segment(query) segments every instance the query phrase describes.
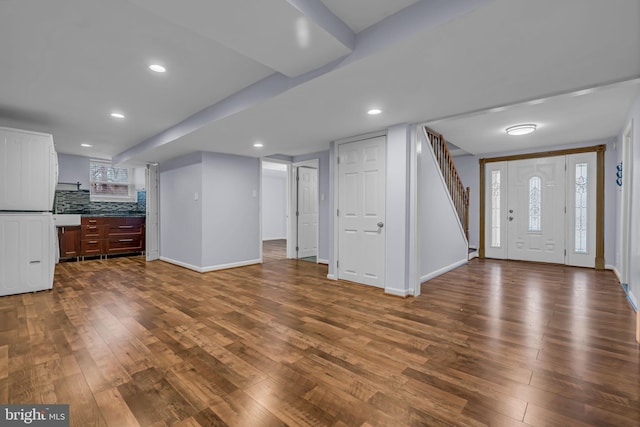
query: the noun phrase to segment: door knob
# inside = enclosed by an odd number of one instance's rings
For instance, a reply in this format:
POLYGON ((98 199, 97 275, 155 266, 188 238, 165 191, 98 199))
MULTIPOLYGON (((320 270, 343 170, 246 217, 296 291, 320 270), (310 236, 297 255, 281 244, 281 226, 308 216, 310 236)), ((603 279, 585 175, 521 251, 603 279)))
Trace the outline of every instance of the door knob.
POLYGON ((378 222, 377 225, 380 229, 381 228, 384 226, 384 223, 382 222, 378 222))
POLYGON ((507 219, 509 219, 509 221, 513 221, 514 217, 511 216, 507 219))

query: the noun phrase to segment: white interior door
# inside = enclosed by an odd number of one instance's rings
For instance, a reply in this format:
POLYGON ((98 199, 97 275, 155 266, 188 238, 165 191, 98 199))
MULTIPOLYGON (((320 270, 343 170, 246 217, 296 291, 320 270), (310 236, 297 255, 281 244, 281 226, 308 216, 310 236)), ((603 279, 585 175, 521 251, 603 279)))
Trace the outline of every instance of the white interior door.
POLYGON ((508 162, 507 243, 507 257, 511 259, 565 264, 565 156, 556 156, 512 161, 508 162))
POLYGON ((319 216, 318 207, 318 169, 301 166, 297 168, 297 199, 298 207, 297 214, 298 231, 297 235, 298 239, 298 258, 305 258, 318 255, 318 220, 319 216))
POLYGON ((386 140, 384 136, 338 145, 339 198, 338 209, 339 240, 338 245, 338 278, 384 288, 385 270, 385 231, 384 224, 385 218, 386 140))
POLYGON ((150 261, 159 259, 159 240, 158 197, 159 191, 158 169, 158 165, 149 164, 146 168, 146 211, 145 234, 146 261, 150 261))
POLYGON ((566 241, 567 257, 566 261, 567 265, 595 268, 596 230, 596 196, 597 156, 595 152, 567 155, 566 183, 567 221, 567 234, 566 241))

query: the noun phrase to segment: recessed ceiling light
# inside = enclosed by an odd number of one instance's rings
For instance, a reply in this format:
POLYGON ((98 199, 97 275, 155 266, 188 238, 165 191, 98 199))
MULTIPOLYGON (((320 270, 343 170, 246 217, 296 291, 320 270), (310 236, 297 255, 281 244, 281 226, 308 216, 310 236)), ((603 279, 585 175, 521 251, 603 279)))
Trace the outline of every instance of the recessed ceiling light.
POLYGON ((166 72, 166 68, 164 66, 157 64, 151 64, 150 66, 149 64, 149 69, 157 73, 162 73, 166 72))
POLYGON ((382 113, 383 112, 379 109, 375 108, 374 109, 370 109, 367 113, 367 114, 372 115, 378 115, 382 113))
POLYGON ((265 145, 263 143, 257 142, 258 143, 254 143, 253 146, 253 147, 257 148, 261 148, 265 145))
POLYGON ((83 143, 82 142, 81 146, 87 148, 89 148, 93 146, 91 144, 83 143))
POLYGON ((537 125, 533 124, 520 124, 522 125, 517 125, 509 127, 505 130, 508 135, 518 136, 521 135, 525 135, 531 133, 535 131, 537 127, 537 125))
POLYGON ((126 117, 123 114, 115 112, 114 112, 110 114, 111 117, 119 119, 123 119, 126 117))

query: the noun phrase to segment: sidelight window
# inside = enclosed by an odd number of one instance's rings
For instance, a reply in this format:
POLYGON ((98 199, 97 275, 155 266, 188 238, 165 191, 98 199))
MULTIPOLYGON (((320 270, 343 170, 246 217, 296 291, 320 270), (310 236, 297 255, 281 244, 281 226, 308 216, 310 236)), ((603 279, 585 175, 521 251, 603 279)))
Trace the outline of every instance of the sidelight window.
POLYGON ((588 202, 587 198, 588 194, 587 188, 588 182, 588 163, 580 163, 575 165, 575 253, 587 253, 587 236, 588 226, 587 222, 588 214, 588 202))

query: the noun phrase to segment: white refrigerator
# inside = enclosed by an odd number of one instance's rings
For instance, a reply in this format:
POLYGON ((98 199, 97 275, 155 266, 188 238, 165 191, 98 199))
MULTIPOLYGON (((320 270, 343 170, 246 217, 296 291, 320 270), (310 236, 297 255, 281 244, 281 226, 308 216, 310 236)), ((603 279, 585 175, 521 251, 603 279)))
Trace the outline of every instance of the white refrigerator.
POLYGON ((58 164, 52 135, 0 127, 0 296, 52 289, 54 272, 58 250, 57 236, 52 214, 56 186, 58 178, 58 164))

